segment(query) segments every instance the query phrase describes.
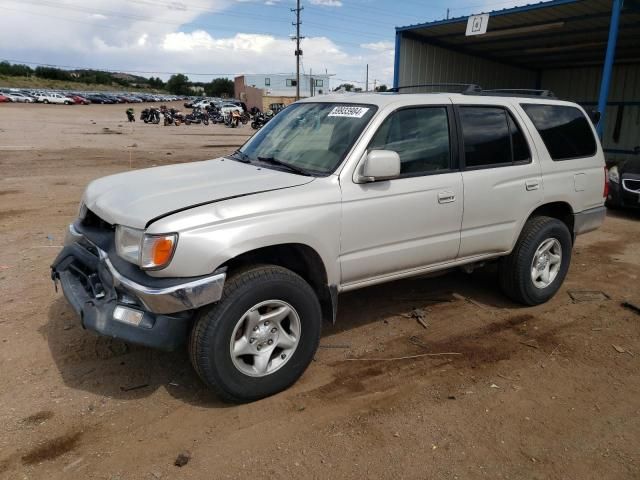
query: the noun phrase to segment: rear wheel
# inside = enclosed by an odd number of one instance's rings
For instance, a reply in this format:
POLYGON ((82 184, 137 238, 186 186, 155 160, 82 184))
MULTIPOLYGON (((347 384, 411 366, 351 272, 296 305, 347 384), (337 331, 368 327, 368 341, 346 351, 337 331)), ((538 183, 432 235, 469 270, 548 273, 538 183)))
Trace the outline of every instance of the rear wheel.
POLYGON ((536 305, 546 302, 555 295, 564 280, 570 264, 572 244, 572 239, 568 227, 562 222, 555 218, 540 216, 528 220, 523 229, 512 253, 500 261, 499 269, 500 285, 505 294, 515 301, 527 305, 536 305))
POLYGON ((189 348, 192 364, 203 381, 225 401, 238 402, 252 401, 278 393, 293 384, 303 373, 313 358, 319 343, 321 327, 321 312, 319 302, 314 292, 307 282, 291 271, 277 266, 257 266, 239 273, 227 280, 221 302, 201 310, 191 334, 189 348))

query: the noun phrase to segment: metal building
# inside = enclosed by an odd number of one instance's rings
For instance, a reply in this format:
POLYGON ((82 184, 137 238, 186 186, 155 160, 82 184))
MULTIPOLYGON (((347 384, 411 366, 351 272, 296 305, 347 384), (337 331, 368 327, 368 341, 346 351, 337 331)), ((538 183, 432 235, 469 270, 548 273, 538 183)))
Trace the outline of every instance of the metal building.
POLYGON ((640 154, 640 0, 553 0, 546 2, 495 11, 480 16, 460 17, 396 28, 394 87, 436 83, 474 83, 486 88, 543 89, 552 90, 557 97, 578 102, 588 110, 597 110, 602 115, 598 127, 608 158, 612 160, 640 154), (486 28, 486 33, 473 32, 477 25, 486 28))

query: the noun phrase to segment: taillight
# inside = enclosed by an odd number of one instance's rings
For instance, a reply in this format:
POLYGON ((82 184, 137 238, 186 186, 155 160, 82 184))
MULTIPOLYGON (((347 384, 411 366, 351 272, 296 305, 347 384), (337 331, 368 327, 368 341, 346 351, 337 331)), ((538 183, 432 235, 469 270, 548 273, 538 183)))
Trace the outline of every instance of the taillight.
POLYGON ((609 183, 608 170, 606 166, 604 168, 604 181, 603 198, 607 198, 609 193, 609 183))

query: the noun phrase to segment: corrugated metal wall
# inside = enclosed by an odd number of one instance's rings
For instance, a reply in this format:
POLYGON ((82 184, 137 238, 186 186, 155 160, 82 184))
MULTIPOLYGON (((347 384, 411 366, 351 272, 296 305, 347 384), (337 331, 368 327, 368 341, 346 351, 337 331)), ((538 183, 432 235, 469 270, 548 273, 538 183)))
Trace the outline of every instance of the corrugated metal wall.
MULTIPOLYGON (((550 89, 560 98, 588 104, 583 106, 587 109, 595 109, 599 93, 602 67, 585 67, 579 68, 558 69, 543 71, 542 78, 542 88, 550 89)), ((640 144, 640 105, 608 105, 606 113, 606 124, 603 139, 605 149, 630 150, 640 144), (616 129, 620 130, 617 140, 613 137, 616 129)), ((613 74, 608 102, 640 102, 640 64, 615 65, 613 74)), ((610 153, 606 156, 610 159, 624 158, 621 154, 610 153)))
POLYGON ((477 57, 460 53, 408 38, 402 38, 400 48, 399 86, 429 83, 475 83, 480 85, 484 88, 535 88, 536 72, 509 66, 477 57))

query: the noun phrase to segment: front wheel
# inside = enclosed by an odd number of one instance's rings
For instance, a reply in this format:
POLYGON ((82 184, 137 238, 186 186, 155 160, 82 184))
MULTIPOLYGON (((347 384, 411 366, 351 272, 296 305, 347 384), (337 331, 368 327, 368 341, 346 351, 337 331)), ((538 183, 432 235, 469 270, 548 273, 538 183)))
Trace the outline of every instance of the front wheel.
POLYGON ((566 224, 555 218, 540 216, 528 220, 523 229, 512 253, 500 261, 499 269, 500 285, 505 294, 515 301, 527 305, 536 305, 546 302, 556 294, 565 278, 570 264, 572 249, 572 238, 566 224))
POLYGON ((278 266, 257 266, 241 272, 228 279, 225 285, 222 299, 216 304, 205 308, 200 311, 192 331, 189 346, 190 360, 201 379, 225 401, 234 402, 247 402, 270 396, 287 388, 301 376, 311 361, 318 347, 321 329, 321 311, 318 299, 310 285, 294 272, 278 266))

